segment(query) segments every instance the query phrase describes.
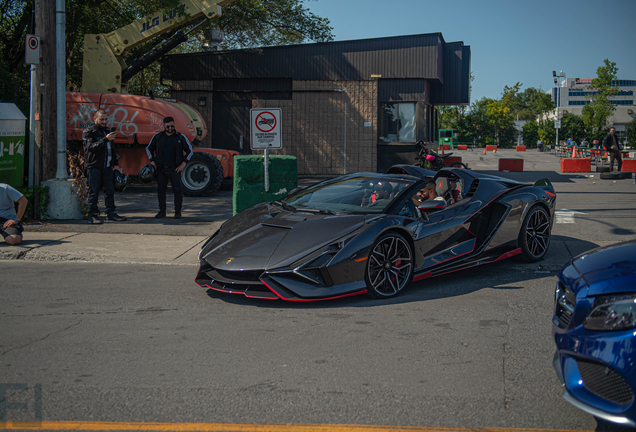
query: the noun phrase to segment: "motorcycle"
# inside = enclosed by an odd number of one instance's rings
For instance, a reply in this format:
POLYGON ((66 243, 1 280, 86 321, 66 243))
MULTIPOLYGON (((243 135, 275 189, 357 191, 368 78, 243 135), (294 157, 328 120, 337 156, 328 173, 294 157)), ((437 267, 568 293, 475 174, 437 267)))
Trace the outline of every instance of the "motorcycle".
POLYGON ((467 165, 461 162, 455 162, 449 165, 444 162, 444 159, 452 155, 452 153, 441 155, 437 153, 433 150, 428 148, 423 141, 420 141, 415 144, 419 149, 419 155, 416 157, 417 161, 415 165, 422 168, 438 171, 443 168, 447 168, 447 167, 468 169, 467 165))

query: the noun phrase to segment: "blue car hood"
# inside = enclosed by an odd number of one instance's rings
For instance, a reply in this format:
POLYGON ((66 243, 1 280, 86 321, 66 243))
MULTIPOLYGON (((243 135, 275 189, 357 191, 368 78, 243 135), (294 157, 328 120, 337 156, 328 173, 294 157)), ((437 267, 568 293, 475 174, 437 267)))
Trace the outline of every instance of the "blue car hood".
POLYGON ((588 296, 594 296, 630 292, 636 292, 636 240, 595 249, 573 258, 572 264, 588 284, 588 296))

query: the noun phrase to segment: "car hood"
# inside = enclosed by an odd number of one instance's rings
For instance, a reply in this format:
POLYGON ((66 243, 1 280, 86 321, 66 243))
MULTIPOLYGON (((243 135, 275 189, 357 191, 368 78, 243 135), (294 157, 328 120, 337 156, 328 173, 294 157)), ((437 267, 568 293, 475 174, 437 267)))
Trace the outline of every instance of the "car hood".
POLYGON ((592 296, 630 292, 636 292, 636 240, 595 249, 573 258, 572 264, 588 284, 588 296, 592 296))
POLYGON ((204 246, 201 257, 214 268, 228 271, 269 270, 287 266, 316 250, 331 243, 363 226, 365 222, 365 215, 323 215, 300 212, 282 211, 276 207, 264 204, 245 211, 236 216, 225 224, 214 239, 204 246))

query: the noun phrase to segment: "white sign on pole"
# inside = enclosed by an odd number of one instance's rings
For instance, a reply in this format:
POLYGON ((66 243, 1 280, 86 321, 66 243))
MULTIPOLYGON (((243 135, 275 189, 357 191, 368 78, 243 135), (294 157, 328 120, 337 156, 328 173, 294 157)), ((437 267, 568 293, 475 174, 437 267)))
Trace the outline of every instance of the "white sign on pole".
POLYGON ((264 109, 250 109, 251 116, 250 129, 251 134, 250 149, 255 150, 282 149, 281 126, 281 108, 266 108, 264 109))
POLYGON ((555 120, 555 127, 556 129, 560 129, 561 127, 561 120, 555 120))
POLYGON ((32 34, 27 34, 25 41, 25 64, 39 64, 40 56, 40 37, 32 34))

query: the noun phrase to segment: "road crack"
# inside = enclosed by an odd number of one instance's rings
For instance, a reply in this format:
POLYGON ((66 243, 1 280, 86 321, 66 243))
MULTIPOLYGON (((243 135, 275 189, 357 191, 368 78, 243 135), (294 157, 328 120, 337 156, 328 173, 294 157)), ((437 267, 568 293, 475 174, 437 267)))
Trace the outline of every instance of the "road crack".
POLYGON ((13 351, 24 348, 46 339, 50 336, 60 333, 64 332, 78 325, 82 322, 82 318, 76 323, 72 324, 69 326, 63 329, 50 333, 39 339, 34 340, 27 343, 21 346, 9 349, 9 350, 3 352, 0 356, 1 357, 10 352, 13 351))

